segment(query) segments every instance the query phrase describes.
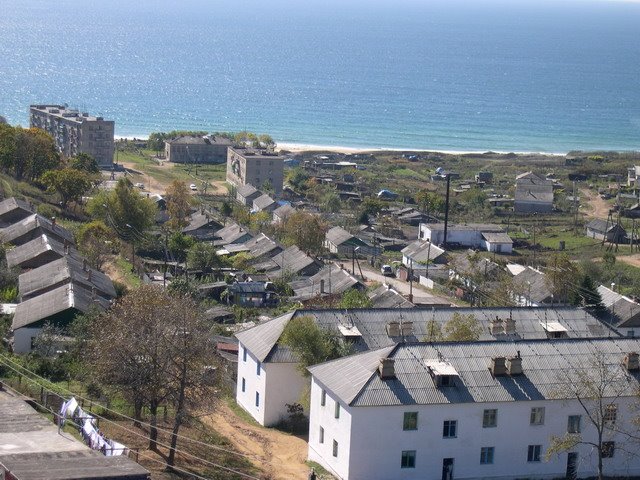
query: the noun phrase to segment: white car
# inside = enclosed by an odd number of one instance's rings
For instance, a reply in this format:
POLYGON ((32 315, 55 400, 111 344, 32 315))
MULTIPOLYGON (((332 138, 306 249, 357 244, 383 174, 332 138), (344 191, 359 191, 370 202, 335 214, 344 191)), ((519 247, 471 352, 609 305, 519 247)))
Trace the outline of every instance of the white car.
POLYGON ((192 191, 196 191, 198 190, 196 185, 192 183, 190 186, 190 188, 192 191))
POLYGON ((135 187, 142 189, 146 188, 144 184, 139 182, 140 183, 135 183, 135 187))
POLYGON ((391 266, 389 265, 382 265, 381 270, 381 274, 385 276, 395 277, 395 275, 391 266))

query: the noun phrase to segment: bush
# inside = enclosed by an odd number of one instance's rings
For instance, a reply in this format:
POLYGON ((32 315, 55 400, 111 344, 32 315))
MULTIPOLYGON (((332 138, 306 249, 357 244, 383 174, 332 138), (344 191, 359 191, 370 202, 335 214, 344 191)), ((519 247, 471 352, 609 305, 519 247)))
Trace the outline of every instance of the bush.
POLYGON ((37 210, 36 208, 37 213, 49 219, 53 217, 55 217, 59 216, 60 211, 55 207, 49 204, 43 203, 39 205, 38 204, 37 210))

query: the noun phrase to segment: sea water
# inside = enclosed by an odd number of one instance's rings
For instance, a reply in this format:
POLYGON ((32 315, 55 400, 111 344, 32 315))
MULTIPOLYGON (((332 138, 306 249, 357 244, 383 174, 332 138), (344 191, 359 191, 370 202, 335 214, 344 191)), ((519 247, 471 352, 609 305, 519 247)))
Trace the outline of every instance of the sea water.
POLYGON ((0 0, 0 112, 13 124, 28 125, 28 105, 34 103, 63 103, 116 121, 116 136, 143 136, 155 131, 182 129, 269 133, 279 142, 328 145, 474 151, 480 150, 565 152, 576 149, 640 150, 640 4, 635 2, 557 0, 552 2, 521 0, 459 1, 355 0, 0 0))

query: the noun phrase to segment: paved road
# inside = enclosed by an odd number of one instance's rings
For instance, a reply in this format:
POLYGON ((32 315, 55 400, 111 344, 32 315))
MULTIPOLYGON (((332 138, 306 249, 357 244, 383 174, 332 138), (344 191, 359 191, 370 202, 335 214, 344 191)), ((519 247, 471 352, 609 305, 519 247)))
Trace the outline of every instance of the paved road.
MULTIPOLYGON (((410 292, 410 287, 409 283, 395 278, 384 276, 376 269, 361 261, 360 264, 362 271, 366 279, 382 283, 387 283, 404 296, 408 296, 410 292)), ((413 289, 414 303, 423 304, 451 304, 451 301, 444 297, 437 296, 432 294, 424 287, 413 281, 413 289)), ((356 271, 359 276, 359 271, 356 264, 356 271)), ((347 269, 352 266, 344 264, 347 269)))

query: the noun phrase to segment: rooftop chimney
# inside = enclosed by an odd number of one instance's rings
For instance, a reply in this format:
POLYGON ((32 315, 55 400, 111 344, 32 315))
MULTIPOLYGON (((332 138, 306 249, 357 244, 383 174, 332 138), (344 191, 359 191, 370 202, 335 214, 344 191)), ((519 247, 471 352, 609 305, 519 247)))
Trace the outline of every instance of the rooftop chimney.
POLYGON ((395 378, 394 359, 388 358, 381 358, 379 364, 378 371, 380 378, 384 380, 389 379, 395 378))
POLYGON ((522 359, 520 355, 520 351, 518 351, 517 356, 513 357, 508 357, 506 360, 506 367, 508 375, 520 375, 523 373, 522 364, 522 359))
POLYGON ((401 336, 400 335, 400 323, 397 321, 392 321, 387 324, 387 332, 388 336, 393 337, 401 336))
POLYGON ((491 319, 489 327, 490 331, 491 334, 495 336, 503 332, 503 321, 496 316, 496 318, 495 319, 491 319))
POLYGON ((639 354, 635 352, 630 352, 625 355, 623 362, 623 364, 628 371, 636 371, 640 369, 640 363, 639 354))
POLYGON ((504 376, 507 372, 505 364, 505 357, 491 357, 490 371, 494 377, 499 376, 504 376))
POLYGON ((504 333, 507 334, 512 334, 516 333, 516 323, 514 319, 510 316, 510 317, 506 319, 503 321, 504 325, 504 333))
POLYGON ((409 321, 403 321, 401 324, 401 330, 402 336, 409 336, 413 334, 413 322, 409 321))
POLYGON ((55 217, 51 217, 51 221, 52 227, 55 227, 56 225, 56 217, 54 216, 55 217))

